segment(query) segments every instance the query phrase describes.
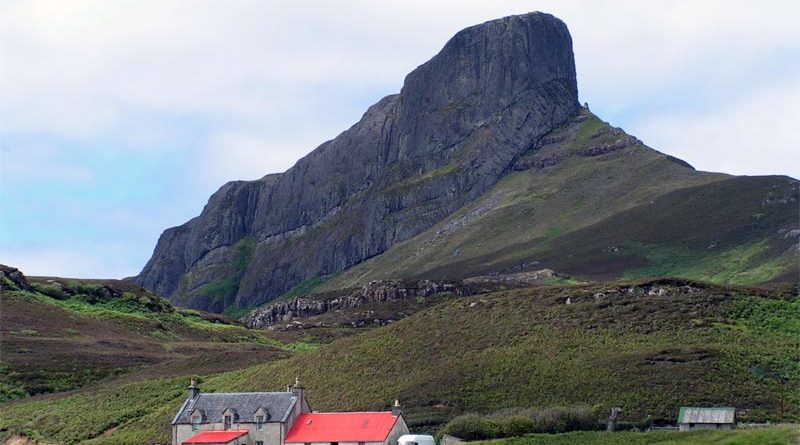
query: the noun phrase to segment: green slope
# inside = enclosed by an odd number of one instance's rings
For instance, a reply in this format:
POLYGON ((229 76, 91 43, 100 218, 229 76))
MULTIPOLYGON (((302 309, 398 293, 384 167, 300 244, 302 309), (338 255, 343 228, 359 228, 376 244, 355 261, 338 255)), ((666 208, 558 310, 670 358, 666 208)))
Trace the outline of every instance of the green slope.
POLYGON ((607 433, 603 432, 578 432, 554 435, 546 434, 536 434, 523 437, 490 441, 480 443, 487 445, 601 445, 795 445, 799 443, 800 437, 800 430, 796 427, 779 427, 760 429, 724 431, 694 431, 690 432, 664 431, 644 433, 628 432, 607 433))
POLYGON ((548 268, 590 279, 669 275, 697 278, 723 283, 756 283, 779 279, 790 280, 797 275, 798 251, 788 248, 797 243, 796 229, 800 228, 797 212, 798 181, 783 177, 752 178, 697 172, 681 161, 659 153, 585 111, 575 120, 542 139, 542 145, 522 157, 512 171, 484 196, 427 231, 319 284, 312 290, 321 291, 362 285, 374 279, 401 278, 426 278, 443 279, 548 268), (627 244, 627 250, 621 256, 616 253, 627 244), (746 255, 745 261, 731 260, 746 255))
MULTIPOLYGON (((745 411, 743 420, 779 420, 781 394, 785 400, 784 419, 800 419, 800 323, 800 303, 795 286, 769 290, 737 287, 729 288, 691 282, 662 280, 630 283, 523 289, 451 300, 393 324, 336 341, 313 352, 220 374, 206 375, 202 385, 206 391, 279 389, 298 375, 304 379, 311 402, 316 410, 383 409, 399 397, 415 430, 428 429, 461 412, 488 412, 509 407, 589 405, 600 414, 613 404, 624 407, 627 420, 641 420, 649 413, 659 422, 673 422, 680 405, 732 405, 745 411), (784 375, 790 379, 783 386, 778 378, 784 375)), ((183 399, 185 378, 163 378, 143 381, 121 380, 108 382, 71 394, 5 404, 0 429, 4 435, 23 433, 31 437, 66 443, 138 443, 167 440, 169 420, 183 399)))
POLYGON ((280 382, 299 372, 307 382, 317 408, 377 409, 397 396, 418 413, 437 415, 468 411, 486 411, 515 406, 532 406, 621 404, 634 419, 650 414, 659 420, 671 420, 680 404, 727 404, 749 409, 749 415, 758 418, 776 417, 780 385, 760 375, 758 370, 792 374, 792 399, 796 404, 800 351, 800 305, 795 288, 783 296, 763 297, 752 291, 679 282, 660 284, 656 282, 632 286, 600 285, 518 290, 456 300, 423 312, 385 328, 332 343, 316 352, 243 372, 237 389, 254 389, 252 382, 280 382))
POLYGON ((286 356, 287 352, 279 349, 280 344, 258 332, 247 330, 232 320, 222 317, 174 307, 167 301, 137 286, 114 280, 71 280, 42 278, 32 280, 32 287, 11 283, 8 289, 0 290, 0 340, 3 346, 0 361, 0 401, 13 400, 33 395, 70 390, 112 377, 145 370, 152 375, 189 375, 199 367, 218 372, 286 356))
POLYGON ((772 176, 768 177, 735 177, 670 193, 588 227, 555 239, 536 255, 549 267, 593 278, 602 278, 621 273, 628 277, 683 277, 721 283, 749 284, 780 280, 797 283, 800 270, 800 251, 797 247, 798 238, 792 231, 798 229, 798 182, 792 178, 772 176), (573 257, 565 257, 561 252, 570 252, 573 257))

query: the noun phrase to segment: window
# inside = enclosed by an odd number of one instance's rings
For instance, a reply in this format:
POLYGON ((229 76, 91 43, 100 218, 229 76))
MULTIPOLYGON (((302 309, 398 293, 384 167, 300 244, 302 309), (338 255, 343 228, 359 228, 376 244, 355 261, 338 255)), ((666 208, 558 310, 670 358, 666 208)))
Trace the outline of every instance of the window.
POLYGON ((226 430, 231 429, 232 419, 233 418, 229 415, 225 415, 227 416, 224 416, 224 430, 226 430))
POLYGON ((265 416, 261 415, 257 415, 256 418, 257 429, 258 431, 262 431, 264 430, 265 416))
POLYGON ((195 416, 193 417, 192 418, 192 431, 199 431, 201 428, 202 419, 201 416, 195 416))
POLYGON ((255 445, 263 445, 263 441, 257 441, 256 440, 255 445))

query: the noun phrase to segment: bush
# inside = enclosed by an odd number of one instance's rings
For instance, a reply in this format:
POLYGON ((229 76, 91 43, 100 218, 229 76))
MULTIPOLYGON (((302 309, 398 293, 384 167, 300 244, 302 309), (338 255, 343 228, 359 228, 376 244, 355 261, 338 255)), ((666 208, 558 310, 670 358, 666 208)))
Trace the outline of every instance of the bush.
POLYGON ((559 407, 539 409, 531 408, 509 408, 498 411, 486 417, 482 417, 474 414, 457 417, 445 426, 441 433, 447 434, 467 440, 478 440, 507 437, 515 437, 533 433, 560 433, 574 431, 589 431, 602 429, 602 423, 595 418, 589 407, 583 406, 575 407, 559 407))
POLYGON ((35 282, 30 284, 33 290, 37 292, 58 300, 63 300, 69 297, 61 285, 55 283, 51 284, 45 284, 35 282))
POLYGON ((87 303, 92 304, 109 300, 112 296, 110 291, 103 286, 99 284, 72 281, 68 283, 68 287, 72 290, 77 298, 87 303))
POLYGON ((536 432, 536 425, 532 419, 524 416, 516 415, 499 421, 501 432, 504 437, 514 437, 536 432))
POLYGON ((599 428, 599 423, 594 417, 588 407, 582 406, 577 407, 559 408, 551 408, 535 411, 532 417, 537 426, 537 432, 548 433, 557 433, 573 431, 578 431, 595 430, 599 428))
POLYGON ((442 433, 463 439, 468 441, 492 439, 502 437, 501 433, 501 429, 497 422, 474 414, 468 414, 457 417, 452 420, 443 428, 442 433))

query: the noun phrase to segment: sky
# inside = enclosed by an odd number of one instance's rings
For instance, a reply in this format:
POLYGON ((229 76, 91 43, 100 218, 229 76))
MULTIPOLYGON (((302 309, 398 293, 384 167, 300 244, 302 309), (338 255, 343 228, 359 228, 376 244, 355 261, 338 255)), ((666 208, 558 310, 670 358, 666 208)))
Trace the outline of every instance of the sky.
POLYGON ((581 102, 588 102, 592 111, 656 149, 688 161, 698 169, 748 175, 779 174, 800 178, 800 139, 797 135, 800 83, 800 2, 794 1, 634 1, 376 1, 132 0, 0 0, 0 262, 20 268, 25 274, 73 277, 118 278, 137 274, 149 258, 162 231, 197 216, 213 192, 225 182, 284 171, 310 151, 355 123, 371 103, 400 90, 405 75, 434 55, 459 29, 499 17, 537 10, 552 13, 566 22, 573 38, 581 102))

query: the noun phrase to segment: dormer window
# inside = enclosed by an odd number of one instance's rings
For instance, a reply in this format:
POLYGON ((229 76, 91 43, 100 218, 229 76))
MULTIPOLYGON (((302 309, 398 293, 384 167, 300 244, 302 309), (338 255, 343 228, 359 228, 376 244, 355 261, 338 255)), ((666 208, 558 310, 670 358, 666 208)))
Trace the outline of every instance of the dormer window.
POLYGON ((239 415, 236 409, 232 408, 227 408, 223 413, 223 426, 224 430, 228 430, 232 428, 232 423, 239 423, 239 415))
POLYGON ((254 414, 254 418, 256 425, 256 429, 259 431, 263 431, 265 428, 266 422, 270 419, 270 415, 269 410, 264 407, 259 407, 254 414))
POLYGON ((265 416, 263 415, 257 415, 256 418, 256 422, 257 430, 259 431, 263 431, 265 426, 265 416))
POLYGON ((190 420, 192 427, 192 431, 197 431, 201 430, 201 425, 206 419, 205 412, 200 409, 195 409, 190 412, 190 420))

